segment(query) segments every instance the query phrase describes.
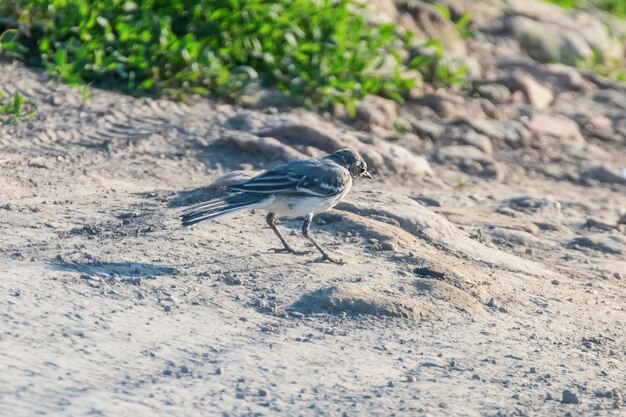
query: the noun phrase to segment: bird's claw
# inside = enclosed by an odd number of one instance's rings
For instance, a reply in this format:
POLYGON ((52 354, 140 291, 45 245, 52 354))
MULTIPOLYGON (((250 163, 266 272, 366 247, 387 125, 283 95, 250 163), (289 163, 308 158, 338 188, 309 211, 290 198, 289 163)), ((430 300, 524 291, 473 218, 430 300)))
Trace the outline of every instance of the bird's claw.
POLYGON ((287 248, 283 247, 285 248, 272 248, 269 250, 275 253, 287 253, 300 256, 303 255, 310 253, 309 251, 297 251, 291 248, 287 248))
POLYGON ((328 255, 324 254, 320 260, 320 262, 328 261, 329 262, 340 265, 344 265, 346 263, 341 259, 336 259, 332 258, 328 255))

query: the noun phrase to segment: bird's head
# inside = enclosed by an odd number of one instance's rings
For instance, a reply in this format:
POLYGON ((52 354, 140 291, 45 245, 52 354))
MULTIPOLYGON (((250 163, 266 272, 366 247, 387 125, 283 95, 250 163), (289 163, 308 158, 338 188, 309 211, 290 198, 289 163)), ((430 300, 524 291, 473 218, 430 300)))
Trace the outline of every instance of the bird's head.
POLYGON ((325 157, 331 160, 347 169, 352 177, 352 178, 363 177, 373 179, 372 175, 368 172, 366 163, 359 153, 351 149, 348 148, 337 151, 325 157))

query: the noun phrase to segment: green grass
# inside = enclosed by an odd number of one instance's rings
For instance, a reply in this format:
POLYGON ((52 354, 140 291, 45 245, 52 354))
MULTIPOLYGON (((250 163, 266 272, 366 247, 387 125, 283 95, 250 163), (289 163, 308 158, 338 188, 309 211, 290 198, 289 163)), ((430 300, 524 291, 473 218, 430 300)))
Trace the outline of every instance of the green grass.
POLYGON ((17 120, 20 120, 28 117, 36 113, 36 111, 30 102, 24 99, 20 93, 15 93, 14 97, 5 97, 1 91, 0 93, 0 124, 5 125, 13 123, 17 120))
POLYGON ((553 3, 565 8, 572 9, 583 9, 592 6, 619 17, 626 18, 626 2, 623 0, 544 0, 553 3))
POLYGON ((322 109, 338 104, 354 105, 355 100, 369 94, 377 94, 401 101, 415 85, 416 79, 405 68, 434 72, 442 83, 453 83, 462 78, 462 73, 449 74, 446 68, 439 68, 440 56, 426 58, 403 66, 400 56, 411 45, 412 39, 392 25, 367 25, 355 0, 151 0, 139 2, 123 0, 0 0, 0 21, 0 54, 24 60, 28 64, 42 67, 70 84, 85 84, 121 90, 131 93, 164 93, 176 96, 192 93, 234 98, 251 82, 281 90, 301 104, 322 109), (393 66, 381 70, 384 60, 392 56, 393 66))

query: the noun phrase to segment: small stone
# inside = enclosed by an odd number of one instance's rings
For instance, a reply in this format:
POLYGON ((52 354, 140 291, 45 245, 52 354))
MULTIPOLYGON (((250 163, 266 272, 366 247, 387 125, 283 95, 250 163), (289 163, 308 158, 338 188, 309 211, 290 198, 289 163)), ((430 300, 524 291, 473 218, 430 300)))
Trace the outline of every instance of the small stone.
POLYGON ((514 399, 518 400, 520 398, 519 394, 516 393, 512 395, 511 398, 514 399))
POLYGON ((624 278, 623 274, 619 273, 621 272, 616 272, 612 275, 618 280, 623 280, 624 278))
POLYGON ((559 285, 559 281, 555 279, 551 281, 551 284, 555 285, 559 285))
POLYGON ((562 393, 562 403, 567 404, 579 404, 580 402, 579 398, 578 398, 577 394, 567 389, 564 389, 562 393))
POLYGON ((258 395, 262 397, 264 397, 268 396, 268 391, 267 391, 264 389, 259 389, 258 391, 258 395))
POLYGON ((221 367, 217 367, 215 371, 215 374, 218 375, 222 375, 223 373, 223 369, 221 367))
POLYGON ((612 166, 608 165, 600 165, 585 171, 581 175, 582 180, 593 180, 601 182, 599 183, 616 184, 626 184, 626 168, 620 170, 612 166))
POLYGON ((545 109, 551 104, 554 99, 554 94, 550 89, 542 85, 529 74, 516 72, 514 75, 516 81, 519 89, 524 92, 527 97, 530 104, 537 109, 545 109))
POLYGON ((414 383, 412 382, 416 382, 416 377, 412 375, 408 375, 410 376, 407 376, 407 382, 414 383))
POLYGON ((180 372, 183 373, 189 373, 189 371, 188 367, 184 366, 181 366, 180 368, 180 372))
POLYGON ((536 374, 536 367, 530 367, 530 368, 529 372, 534 374, 535 372, 536 374))
POLYGON ((494 298, 492 298, 494 297, 490 298, 487 304, 488 307, 495 308, 497 306, 494 298))
POLYGON ((163 371, 163 375, 166 376, 171 376, 173 373, 171 369, 166 369, 163 371))
POLYGON ((395 386, 394 382, 390 380, 389 382, 388 380, 387 386, 391 388, 395 386))
POLYGON ((624 214, 623 214, 617 222, 617 224, 624 225, 626 225, 626 213, 624 214))
POLYGON ((490 139, 485 135, 477 133, 472 130, 468 130, 462 134, 461 139, 464 143, 475 147, 481 150, 486 154, 491 155, 493 152, 493 146, 490 139))
POLYGON ((395 247, 392 242, 384 241, 386 242, 382 242, 380 245, 381 250, 386 251, 395 251, 395 247))
POLYGON ((477 374, 473 374, 472 377, 472 379, 477 380, 481 380, 481 379, 480 375, 477 374))
POLYGON ((563 116, 535 113, 527 124, 526 127, 532 132, 539 135, 546 135, 555 138, 560 139, 566 143, 578 146, 582 146, 585 142, 578 125, 576 122, 563 116))
POLYGON ((243 399, 245 398, 245 394, 242 392, 237 392, 236 394, 236 398, 239 399, 243 399))
POLYGON ((476 89, 477 94, 483 97, 496 104, 502 104, 507 103, 511 101, 511 93, 509 89, 505 86, 500 84, 485 84, 483 85, 479 85, 476 89))
POLYGON ((172 308, 172 306, 170 305, 164 305, 163 308, 165 312, 171 312, 172 308))
POLYGON ((397 117, 397 105, 394 101, 377 96, 369 95, 356 104, 356 116, 357 122, 365 127, 370 127, 373 125, 391 128, 397 117))

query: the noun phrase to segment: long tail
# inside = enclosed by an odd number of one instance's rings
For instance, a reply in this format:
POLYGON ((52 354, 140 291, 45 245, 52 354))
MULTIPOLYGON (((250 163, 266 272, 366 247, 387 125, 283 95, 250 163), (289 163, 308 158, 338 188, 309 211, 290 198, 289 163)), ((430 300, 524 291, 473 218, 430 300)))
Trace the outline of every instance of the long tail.
POLYGON ((274 196, 266 194, 243 192, 229 196, 208 201, 191 207, 184 211, 181 216, 182 226, 191 226, 203 222, 216 219, 223 216, 242 210, 264 207, 273 201, 274 196))

